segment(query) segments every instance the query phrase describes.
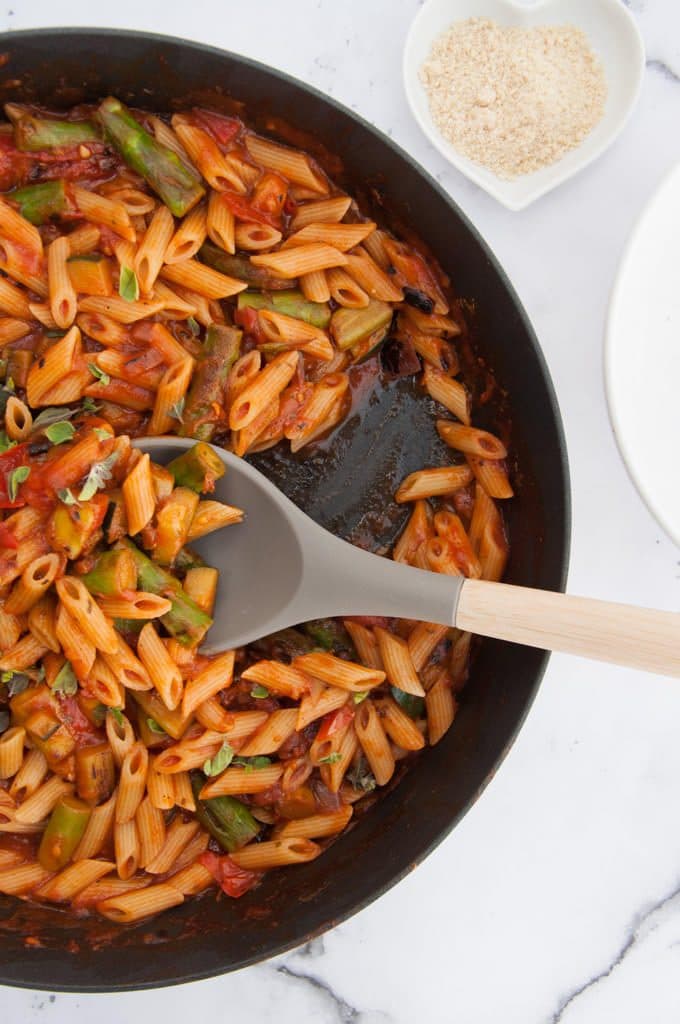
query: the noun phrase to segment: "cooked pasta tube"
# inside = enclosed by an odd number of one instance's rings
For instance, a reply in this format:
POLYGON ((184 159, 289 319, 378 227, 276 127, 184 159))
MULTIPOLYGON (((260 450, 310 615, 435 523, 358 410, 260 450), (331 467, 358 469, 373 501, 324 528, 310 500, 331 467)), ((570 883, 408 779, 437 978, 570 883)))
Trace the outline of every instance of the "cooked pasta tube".
POLYGON ((423 382, 428 393, 433 399, 445 407, 465 425, 470 425, 470 397, 464 385, 458 381, 448 376, 445 372, 426 363, 423 373, 423 382))
POLYGON ((167 883, 159 883, 104 899, 97 904, 97 910, 105 917, 117 923, 131 923, 159 913, 184 901, 184 896, 179 890, 167 883))
POLYGON ((183 688, 182 675, 176 664, 172 660, 152 623, 148 622, 142 629, 138 638, 137 653, 148 673, 161 699, 170 710, 177 708, 181 701, 183 688))
POLYGON ((376 686, 385 681, 385 672, 347 661, 332 654, 320 652, 314 652, 294 658, 293 665, 297 668, 336 687, 354 692, 361 692, 376 686))
POLYGON ((234 651, 227 651, 215 658, 197 675, 187 681, 182 701, 182 713, 187 717, 193 713, 198 706, 221 690, 226 689, 231 685, 233 679, 234 657, 234 651))
POLYGON ((277 839, 289 839, 302 838, 311 839, 322 838, 339 833, 346 827, 352 817, 353 809, 350 805, 345 805, 336 811, 323 814, 317 814, 304 818, 288 821, 277 832, 277 839))
POLYGON ((394 773, 395 763, 391 748, 373 701, 369 699, 365 701, 358 707, 355 717, 355 729, 358 740, 368 761, 377 784, 384 785, 388 782, 394 773))
POLYGON ((318 845, 307 838, 292 837, 279 839, 261 843, 253 843, 230 855, 232 860, 240 867, 249 870, 257 871, 290 864, 304 863, 314 859, 321 853, 321 849, 318 845))

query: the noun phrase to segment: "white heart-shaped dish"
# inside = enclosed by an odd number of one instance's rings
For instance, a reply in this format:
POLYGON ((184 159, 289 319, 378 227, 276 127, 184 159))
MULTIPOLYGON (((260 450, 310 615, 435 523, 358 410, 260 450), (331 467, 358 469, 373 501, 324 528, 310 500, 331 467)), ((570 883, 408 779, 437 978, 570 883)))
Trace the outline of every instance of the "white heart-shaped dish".
POLYGON ((413 114, 432 144, 459 170, 508 208, 516 211, 522 209, 582 169, 599 156, 621 132, 633 109, 638 96, 645 64, 644 44, 633 17, 620 0, 542 0, 529 6, 510 0, 426 0, 411 25, 404 50, 403 71, 406 94, 413 114), (607 82, 608 94, 603 118, 581 144, 568 152, 558 161, 533 173, 508 181, 499 178, 493 172, 462 155, 440 133, 431 116, 426 92, 419 78, 419 69, 429 55, 434 40, 454 22, 474 17, 487 17, 502 25, 528 27, 543 25, 571 24, 582 29, 602 62, 607 82))

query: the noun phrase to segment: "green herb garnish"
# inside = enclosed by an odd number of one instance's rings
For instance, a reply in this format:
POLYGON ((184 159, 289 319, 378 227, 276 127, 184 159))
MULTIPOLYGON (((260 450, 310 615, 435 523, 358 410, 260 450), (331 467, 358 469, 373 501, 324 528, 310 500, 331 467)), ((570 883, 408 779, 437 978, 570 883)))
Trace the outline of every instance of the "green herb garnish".
POLYGON ((71 440, 74 437, 75 431, 73 424, 66 420, 62 420, 52 424, 44 429, 45 436, 55 445, 61 444, 71 440))
POLYGON ((321 765, 322 764, 334 764, 342 759, 342 755, 339 751, 335 751, 319 759, 317 763, 321 765))
POLYGON ((31 471, 29 466, 18 466, 8 474, 7 478, 8 496, 11 503, 15 503, 17 500, 19 486, 27 480, 31 471))
POLYGON ((234 752, 230 744, 225 740, 215 756, 211 759, 205 761, 203 767, 203 771, 206 776, 210 777, 218 775, 226 769, 232 761, 234 752))
POLYGON ((108 707, 107 710, 112 716, 117 725, 122 728, 124 725, 122 708, 116 707, 108 707))
POLYGON ((88 365, 89 372, 104 386, 109 385, 111 378, 106 372, 101 370, 95 363, 90 362, 88 365))
POLYGON ((119 288, 119 293, 120 297, 129 302, 136 301, 139 299, 139 284, 135 272, 130 268, 126 266, 122 266, 120 271, 119 288))
POLYGON ((57 495, 60 501, 66 505, 73 505, 77 504, 77 500, 73 494, 70 488, 65 488, 57 490, 57 495))
POLYGON ((155 719, 151 717, 147 717, 146 723, 150 731, 158 735, 166 735, 165 731, 162 727, 155 719))
POLYGON ((82 501, 86 501, 93 497, 97 490, 104 486, 112 477, 112 468, 118 458, 118 452, 114 451, 105 459, 101 462, 93 464, 89 472, 84 485, 78 496, 78 500, 82 501))
POLYGON ((258 683, 256 683, 252 688, 250 692, 250 696, 256 699, 263 699, 269 696, 269 690, 265 687, 258 683))
POLYGON ((78 689, 78 681, 70 662, 67 659, 55 678, 51 686, 52 693, 60 693, 66 696, 71 696, 75 695, 78 689))
POLYGON ((181 424, 183 421, 183 415, 185 404, 185 398, 184 396, 172 405, 169 411, 169 416, 172 418, 178 420, 181 424))

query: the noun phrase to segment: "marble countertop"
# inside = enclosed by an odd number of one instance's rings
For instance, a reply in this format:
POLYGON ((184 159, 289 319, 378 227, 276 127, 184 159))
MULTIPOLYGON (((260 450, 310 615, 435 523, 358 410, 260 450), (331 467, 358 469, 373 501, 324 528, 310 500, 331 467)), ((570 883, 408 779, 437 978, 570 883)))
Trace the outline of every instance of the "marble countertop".
MULTIPOLYGON (((662 678, 555 655, 524 728, 494 781, 456 830, 421 867, 375 904, 320 939, 288 955, 230 976, 163 991, 91 998, 1 989, 2 1019, 53 1024, 137 1024, 152 1015, 170 1024, 238 1018, 239 1024, 363 1024, 461 1021, 467 1024, 578 1024, 600 1022, 665 1024, 680 1019, 680 687, 662 678)), ((640 103, 624 134, 597 163, 522 213, 511 214, 446 165, 421 134, 406 108, 399 71, 403 41, 419 0, 297 0, 292 4, 262 0, 247 7, 235 0, 191 0, 189 17, 168 0, 120 0, 114 5, 72 0, 8 0, 0 9, 0 29, 93 24, 153 30, 219 44, 284 69, 357 110, 411 153, 439 180, 480 229, 511 276, 541 339, 562 407, 571 464, 574 507, 573 544, 569 585, 572 592, 672 609, 678 608, 680 553, 651 518, 626 475, 609 426, 602 381, 602 336, 608 296, 621 250, 638 212, 659 180, 680 156, 680 6, 672 0, 628 0, 646 40, 648 63, 640 103)))

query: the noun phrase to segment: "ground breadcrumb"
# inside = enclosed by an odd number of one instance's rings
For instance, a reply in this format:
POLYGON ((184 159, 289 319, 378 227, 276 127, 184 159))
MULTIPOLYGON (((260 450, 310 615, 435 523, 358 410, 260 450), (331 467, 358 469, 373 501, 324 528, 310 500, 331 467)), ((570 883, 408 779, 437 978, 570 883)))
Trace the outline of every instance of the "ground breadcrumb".
POLYGON ((510 179, 535 171, 560 159, 569 150, 577 147, 602 118, 607 94, 604 72, 583 31, 571 25, 505 28, 489 19, 473 18, 452 24, 436 41, 420 73, 435 124, 447 140, 462 154, 492 170, 499 178, 510 179))

